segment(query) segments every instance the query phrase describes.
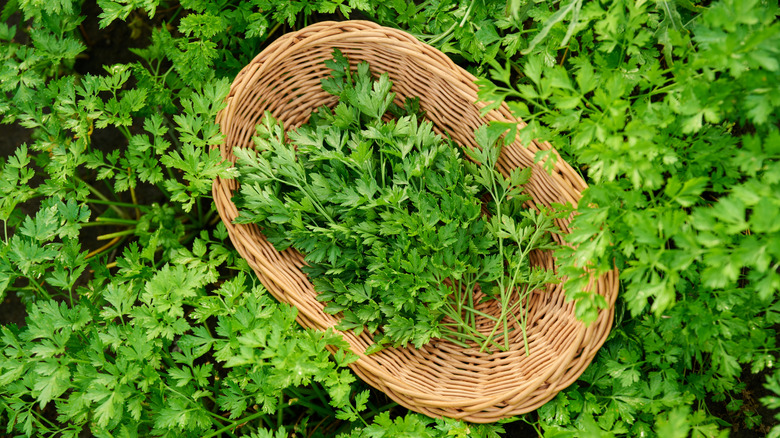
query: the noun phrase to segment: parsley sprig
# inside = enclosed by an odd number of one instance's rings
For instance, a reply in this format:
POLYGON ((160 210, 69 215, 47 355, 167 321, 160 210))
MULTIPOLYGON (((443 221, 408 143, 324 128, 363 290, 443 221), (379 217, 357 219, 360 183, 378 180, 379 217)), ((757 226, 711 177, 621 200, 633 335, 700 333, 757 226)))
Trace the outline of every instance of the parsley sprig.
POLYGON ((465 153, 481 166, 462 158, 459 145, 435 133, 420 108, 418 99, 408 99, 398 106, 387 73, 373 79, 367 62, 360 63, 353 74, 346 58, 336 49, 333 59, 326 62, 333 74, 321 82, 324 90, 340 98, 335 108, 320 107, 307 124, 289 132, 287 142, 283 126, 268 113, 257 127, 256 150, 237 148, 241 188, 235 199, 240 211, 237 223, 258 223, 267 239, 280 251, 292 247, 305 255, 306 270, 329 314, 343 314, 337 329, 372 332, 377 343, 369 352, 388 344, 404 346, 411 342, 418 348, 435 338, 445 338, 462 345, 509 349, 510 335, 519 326, 524 340, 527 309, 520 310, 529 294, 557 280, 553 271, 530 265, 529 254, 534 250, 552 249, 550 234, 555 232, 554 215, 523 206, 531 199, 522 189, 531 176, 531 169, 515 169, 506 178, 494 167, 500 153, 500 136, 483 127, 475 133, 480 148, 465 153), (497 317, 484 311, 484 303, 498 299, 501 310, 497 317))

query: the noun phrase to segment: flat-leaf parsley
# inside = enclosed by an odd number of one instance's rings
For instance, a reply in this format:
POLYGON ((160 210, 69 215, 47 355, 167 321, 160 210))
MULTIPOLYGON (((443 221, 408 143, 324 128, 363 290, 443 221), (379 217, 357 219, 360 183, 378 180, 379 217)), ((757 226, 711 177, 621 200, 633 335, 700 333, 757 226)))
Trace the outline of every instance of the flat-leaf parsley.
POLYGON ((356 72, 351 72, 348 60, 336 49, 333 59, 326 62, 333 74, 321 82, 324 90, 340 98, 335 108, 322 107, 312 113, 309 123, 286 134, 281 124, 267 113, 257 128, 256 149, 237 149, 241 188, 235 199, 240 211, 237 223, 258 223, 267 239, 280 251, 292 247, 305 255, 305 268, 329 314, 343 314, 337 329, 372 332, 377 343, 370 352, 385 344, 422 346, 434 338, 445 338, 463 345, 476 341, 483 349, 496 347, 507 350, 512 326, 520 326, 525 340, 525 312, 521 308, 527 295, 557 280, 552 270, 531 267, 528 254, 534 249, 552 249, 550 234, 556 232, 552 214, 523 206, 531 199, 521 189, 531 176, 531 168, 515 169, 506 178, 494 168, 500 152, 501 139, 483 127, 475 133, 480 148, 466 152, 475 163, 463 158, 458 145, 434 132, 432 124, 425 120, 417 99, 406 99, 398 106, 387 73, 374 79, 366 62, 359 63, 356 72), (500 301, 500 315, 491 315, 482 311, 479 303, 494 299, 500 301))

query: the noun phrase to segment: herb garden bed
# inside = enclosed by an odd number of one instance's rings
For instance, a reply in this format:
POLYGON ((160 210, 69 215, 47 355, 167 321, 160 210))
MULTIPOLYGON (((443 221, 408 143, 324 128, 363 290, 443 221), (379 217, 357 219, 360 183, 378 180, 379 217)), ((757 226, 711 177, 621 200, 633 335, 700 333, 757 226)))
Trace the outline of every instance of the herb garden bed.
MULTIPOLYGON (((775 3, 746 0, 699 2, 564 1, 548 2, 447 0, 419 2, 327 1, 317 2, 85 2, 7 1, 0 27, 0 111, 3 120, 0 158, 0 297, 0 434, 15 436, 249 436, 253 437, 506 436, 724 436, 776 436, 780 375, 776 372, 779 266, 777 217, 780 213, 778 107, 780 27, 775 3), (503 102, 529 125, 516 133, 518 142, 549 141, 588 184, 566 239, 577 247, 558 254, 569 301, 578 319, 594 321, 605 303, 577 281, 584 267, 600 274, 619 268, 621 287, 610 336, 580 377, 546 404, 512 422, 476 424, 415 414, 358 380, 348 366, 357 359, 339 337, 298 327, 296 309, 274 301, 233 247, 210 198, 213 177, 235 177, 211 149, 223 141, 214 120, 237 72, 282 35, 316 22, 351 18, 399 28, 436 48, 478 78, 478 99, 491 110, 503 102)), ((534 159, 552 166, 556 158, 540 149, 534 159)))

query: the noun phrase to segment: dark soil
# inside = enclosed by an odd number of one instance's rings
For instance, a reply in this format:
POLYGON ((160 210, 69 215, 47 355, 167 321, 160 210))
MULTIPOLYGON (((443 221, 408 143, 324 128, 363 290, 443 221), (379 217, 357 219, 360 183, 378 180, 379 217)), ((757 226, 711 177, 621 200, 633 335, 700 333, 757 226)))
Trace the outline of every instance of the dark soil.
POLYGON ((751 373, 749 367, 744 367, 741 380, 746 387, 738 394, 734 396, 743 402, 742 406, 736 411, 730 411, 726 408, 727 402, 713 402, 707 399, 707 405, 711 413, 731 424, 730 433, 730 438, 746 438, 763 437, 767 435, 772 427, 779 423, 774 417, 778 412, 767 409, 759 400, 763 397, 774 395, 763 386, 766 380, 767 372, 762 372, 755 374, 751 373), (758 420, 758 424, 748 424, 751 417, 758 420))
MULTIPOLYGON (((79 27, 83 41, 88 49, 78 58, 74 67, 77 73, 101 75, 105 73, 104 67, 120 63, 124 64, 139 61, 139 57, 131 52, 130 48, 142 48, 148 45, 153 23, 141 12, 135 11, 129 16, 127 22, 118 20, 100 30, 98 17, 102 10, 98 7, 95 0, 86 0, 82 6, 82 13, 86 18, 79 27)), ((154 22, 160 22, 167 15, 162 13, 155 17, 154 22)))
POLYGON ((502 437, 509 438, 532 438, 538 436, 536 431, 531 425, 521 420, 519 420, 514 422, 505 424, 504 426, 505 432, 502 437))
POLYGON ((25 325, 25 318, 27 314, 23 304, 15 293, 10 293, 9 292, 0 306, 0 325, 4 325, 15 324, 20 327, 25 325))

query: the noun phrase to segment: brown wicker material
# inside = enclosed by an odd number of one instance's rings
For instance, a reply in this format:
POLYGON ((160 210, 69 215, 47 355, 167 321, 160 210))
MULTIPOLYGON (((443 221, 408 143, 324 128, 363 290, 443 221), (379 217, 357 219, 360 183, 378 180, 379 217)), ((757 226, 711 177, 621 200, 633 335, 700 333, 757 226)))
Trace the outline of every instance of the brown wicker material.
MULTIPOLYGON (((531 355, 526 357, 519 329, 508 351, 489 354, 436 340, 419 350, 389 348, 368 357, 362 354, 373 341, 368 334, 343 333, 359 360, 350 366, 359 377, 405 407, 432 416, 446 416, 476 422, 492 422, 536 409, 579 378, 605 340, 611 327, 618 286, 616 270, 591 282, 596 291, 606 297, 610 307, 601 312, 596 322, 587 327, 575 319, 573 303, 567 303, 561 285, 550 286, 546 292, 533 294, 529 300, 528 335, 531 355)), ((419 96, 424 110, 439 132, 448 132, 460 145, 475 146, 474 130, 489 120, 515 120, 505 105, 480 118, 475 78, 438 51, 403 32, 363 21, 318 23, 286 35, 271 44, 238 74, 231 88, 227 105, 218 118, 226 140, 220 148, 223 158, 234 161, 233 147, 251 147, 256 125, 267 109, 289 129, 302 125, 317 106, 335 103, 335 98, 321 90, 319 80, 330 73, 322 62, 330 57, 334 47, 339 48, 354 64, 363 59, 369 62, 373 73, 388 72, 398 95, 419 96)), ((298 321, 304 327, 323 329, 336 325, 337 318, 324 312, 312 286, 300 269, 303 257, 293 250, 277 252, 255 226, 232 224, 238 213, 231 199, 237 185, 234 180, 216 179, 213 188, 214 199, 234 245, 252 267, 264 285, 276 298, 299 308, 298 321)), ((549 143, 535 143, 525 148, 518 142, 504 148, 498 167, 504 172, 517 166, 534 166, 533 177, 526 188, 537 203, 569 202, 576 205, 585 184, 575 171, 559 157, 551 176, 533 163, 534 152, 552 148, 549 143)), ((550 267, 555 263, 550 254, 536 254, 533 262, 550 267)), ((568 220, 558 224, 567 233, 568 220)), ((494 306, 486 306, 486 311, 498 311, 494 306)))

